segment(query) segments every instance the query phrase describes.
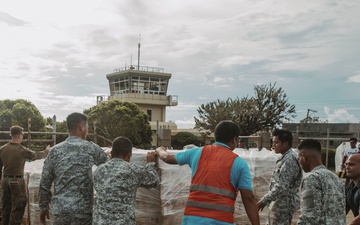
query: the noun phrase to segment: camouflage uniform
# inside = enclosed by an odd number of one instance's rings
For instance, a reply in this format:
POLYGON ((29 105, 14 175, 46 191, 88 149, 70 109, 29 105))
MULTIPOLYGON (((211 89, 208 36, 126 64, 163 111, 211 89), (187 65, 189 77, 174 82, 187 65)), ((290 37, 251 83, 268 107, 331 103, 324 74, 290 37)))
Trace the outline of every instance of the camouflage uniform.
POLYGON ((142 166, 132 163, 130 163, 118 158, 113 158, 108 162, 98 167, 94 175, 94 185, 96 192, 96 204, 93 217, 93 225, 117 225, 122 224, 131 225, 135 225, 135 200, 137 187, 144 187, 149 188, 156 187, 160 181, 159 176, 155 169, 155 163, 152 162, 142 166))
POLYGON ((0 180, 3 172, 2 186, 3 192, 2 201, 3 205, 2 218, 2 224, 4 225, 13 224, 11 225, 21 224, 27 202, 25 182, 23 176, 24 172, 25 160, 34 160, 44 158, 46 157, 49 151, 48 150, 40 151, 33 151, 25 147, 20 144, 11 142, 6 144, 0 148, 0 180), (4 170, 1 169, 4 167, 4 170))
POLYGON ((93 193, 92 170, 92 165, 99 165, 107 161, 108 158, 102 148, 91 142, 82 139, 76 136, 70 136, 63 142, 54 146, 45 161, 40 182, 39 197, 39 207, 41 211, 49 210, 49 203, 51 202, 52 223, 56 225, 59 224, 91 224, 93 201, 93 193), (53 197, 50 188, 54 181, 54 192, 53 197))
POLYGON ((328 170, 325 166, 321 165, 314 168, 308 176, 304 177, 301 186, 301 214, 297 225, 345 225, 346 221, 345 208, 345 191, 343 182, 332 172, 328 170))
POLYGON ((295 152, 290 149, 285 153, 276 161, 276 165, 273 171, 271 182, 268 193, 260 200, 264 205, 269 205, 269 212, 268 225, 287 225, 291 224, 292 216, 295 211, 299 209, 300 205, 300 201, 298 193, 302 178, 302 171, 295 152))

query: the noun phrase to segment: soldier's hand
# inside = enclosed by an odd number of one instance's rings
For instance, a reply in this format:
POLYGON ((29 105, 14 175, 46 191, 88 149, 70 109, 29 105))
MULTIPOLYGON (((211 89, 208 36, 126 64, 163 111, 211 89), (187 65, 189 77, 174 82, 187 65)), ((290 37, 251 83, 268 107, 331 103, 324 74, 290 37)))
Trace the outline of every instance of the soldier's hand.
POLYGON ((265 205, 263 202, 259 201, 257 204, 258 211, 262 211, 264 209, 265 205))
POLYGON ((52 147, 49 145, 47 145, 46 150, 50 151, 52 147))
POLYGON ((47 210, 43 210, 45 211, 41 211, 40 214, 40 220, 41 224, 46 225, 46 219, 50 220, 48 219, 50 219, 49 211, 47 210))

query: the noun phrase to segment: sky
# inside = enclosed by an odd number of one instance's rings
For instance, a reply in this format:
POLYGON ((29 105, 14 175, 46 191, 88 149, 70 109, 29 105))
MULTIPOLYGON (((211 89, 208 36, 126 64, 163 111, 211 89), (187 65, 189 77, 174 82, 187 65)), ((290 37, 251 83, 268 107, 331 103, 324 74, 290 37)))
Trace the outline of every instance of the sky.
POLYGON ((123 0, 65 0, 59 1, 37 0, 0 1, 0 99, 25 99, 31 101, 46 118, 56 115, 58 121, 64 120, 68 114, 90 108, 96 104, 96 96, 110 94, 108 82, 106 75, 131 63, 137 65, 137 45, 141 41, 140 66, 163 67, 165 72, 172 74, 167 95, 177 95, 179 104, 167 109, 166 120, 175 122, 179 128, 190 128, 194 126, 194 116, 198 116, 197 107, 213 101, 254 95, 254 86, 273 83, 282 88, 288 97, 288 102, 296 106, 296 118, 291 122, 298 122, 306 117, 310 109, 310 116, 336 123, 358 123, 360 119, 360 98, 357 91, 360 81, 360 0, 318 0, 314 1, 282 0, 123 0))

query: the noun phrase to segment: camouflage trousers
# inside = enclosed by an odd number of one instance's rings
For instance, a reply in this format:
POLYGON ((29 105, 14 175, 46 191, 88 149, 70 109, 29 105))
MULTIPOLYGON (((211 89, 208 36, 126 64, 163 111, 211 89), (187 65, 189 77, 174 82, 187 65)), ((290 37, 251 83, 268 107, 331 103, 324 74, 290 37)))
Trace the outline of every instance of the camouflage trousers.
POLYGON ((51 219, 52 223, 50 224, 55 225, 91 225, 92 223, 92 215, 90 214, 62 214, 60 215, 52 215, 50 219, 51 219))
POLYGON ((2 197, 3 206, 2 213, 2 225, 20 225, 22 221, 27 201, 25 186, 25 182, 23 178, 3 178, 2 181, 3 196, 2 197))
POLYGON ((269 212, 268 216, 268 220, 266 224, 267 225, 291 225, 293 213, 291 212, 280 212, 274 211, 270 209, 269 212))

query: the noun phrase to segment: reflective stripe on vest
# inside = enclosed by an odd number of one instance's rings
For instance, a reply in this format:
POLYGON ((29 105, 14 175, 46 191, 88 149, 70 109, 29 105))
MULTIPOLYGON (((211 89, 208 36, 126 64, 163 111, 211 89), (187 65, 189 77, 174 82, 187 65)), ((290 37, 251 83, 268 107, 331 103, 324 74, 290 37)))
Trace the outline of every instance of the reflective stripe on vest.
POLYGON ((184 216, 196 216, 203 217, 234 224, 234 207, 237 191, 231 182, 231 171, 233 162, 238 156, 228 148, 220 145, 208 145, 203 147, 199 160, 196 172, 192 178, 189 197, 184 212, 184 216))
POLYGON ((187 206, 194 207, 202 208, 206 209, 210 209, 222 211, 233 213, 234 213, 235 209, 234 207, 222 205, 206 203, 201 202, 193 201, 188 200, 186 204, 187 206))
POLYGON ((227 190, 215 187, 204 185, 198 184, 194 184, 190 186, 190 191, 200 191, 207 192, 220 195, 234 199, 236 199, 236 194, 234 192, 227 190))

